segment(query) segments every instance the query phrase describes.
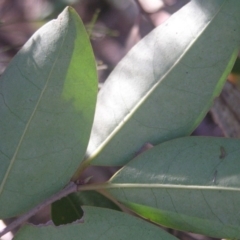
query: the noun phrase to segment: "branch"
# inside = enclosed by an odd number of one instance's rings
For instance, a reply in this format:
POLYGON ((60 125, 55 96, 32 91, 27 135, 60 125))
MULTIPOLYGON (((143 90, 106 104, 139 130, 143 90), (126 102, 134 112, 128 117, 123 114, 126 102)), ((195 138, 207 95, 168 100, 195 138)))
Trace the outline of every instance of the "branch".
POLYGON ((38 205, 25 214, 15 220, 11 223, 4 229, 0 233, 0 237, 13 230, 13 229, 27 221, 27 220, 45 207, 62 198, 70 194, 78 191, 78 187, 76 183, 72 182, 70 182, 65 188, 60 191, 38 205))

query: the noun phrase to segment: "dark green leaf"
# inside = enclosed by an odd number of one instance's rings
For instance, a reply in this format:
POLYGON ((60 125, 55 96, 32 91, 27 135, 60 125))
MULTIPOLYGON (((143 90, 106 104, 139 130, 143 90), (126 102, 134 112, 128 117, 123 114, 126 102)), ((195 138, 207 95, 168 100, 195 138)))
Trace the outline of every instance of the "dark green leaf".
POLYGON ((98 207, 107 208, 120 211, 119 207, 107 198, 101 194, 97 192, 93 191, 87 191, 83 192, 80 192, 72 194, 52 204, 52 219, 55 225, 60 225, 74 222, 82 217, 83 213, 81 206, 94 206, 98 207))
POLYGON ((74 194, 70 194, 70 195, 60 200, 53 203, 51 207, 51 211, 52 219, 53 223, 57 226, 66 224, 71 223, 78 220, 82 218, 83 214, 83 211, 79 203, 77 198, 74 194))

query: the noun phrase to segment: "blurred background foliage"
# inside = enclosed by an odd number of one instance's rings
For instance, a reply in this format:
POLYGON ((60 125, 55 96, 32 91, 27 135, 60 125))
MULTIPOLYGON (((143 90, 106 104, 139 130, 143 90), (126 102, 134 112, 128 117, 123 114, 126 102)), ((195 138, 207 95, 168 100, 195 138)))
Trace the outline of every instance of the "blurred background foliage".
MULTIPOLYGON (((11 59, 38 28, 50 20, 57 17, 62 10, 69 5, 74 7, 81 17, 89 33, 95 56, 98 67, 99 85, 101 87, 110 72, 129 50, 133 46, 148 33, 187 3, 189 0, 103 0, 0 0, 0 73, 1 75, 11 59)), ((240 63, 239 58, 235 65, 233 72, 229 77, 231 84, 231 90, 224 88, 225 95, 216 100, 213 108, 193 134, 194 135, 221 136, 236 137, 240 137, 240 129, 239 125, 240 117, 231 106, 240 104, 240 96, 238 88, 239 84, 240 63), (227 103, 226 96, 234 96, 232 100, 227 103)), ((106 181, 117 169, 93 168, 89 171, 94 171, 95 181, 106 181)), ((180 239, 188 240, 192 239, 205 240, 213 239, 203 236, 166 229, 180 239)), ((35 223, 45 222, 49 217, 49 207, 45 211, 30 219, 30 222, 35 223)))
POLYGON ((116 0, 23 0, 0 0, 0 73, 2 73, 10 59, 14 56, 19 49, 29 38, 35 31, 45 23, 50 20, 57 17, 60 12, 68 5, 73 6, 77 11, 83 20, 86 27, 89 31, 95 55, 99 65, 99 78, 100 82, 104 81, 113 68, 128 51, 131 47, 155 27, 164 21, 174 12, 188 2, 188 0, 156 0, 146 1, 124 0, 120 1, 116 0))

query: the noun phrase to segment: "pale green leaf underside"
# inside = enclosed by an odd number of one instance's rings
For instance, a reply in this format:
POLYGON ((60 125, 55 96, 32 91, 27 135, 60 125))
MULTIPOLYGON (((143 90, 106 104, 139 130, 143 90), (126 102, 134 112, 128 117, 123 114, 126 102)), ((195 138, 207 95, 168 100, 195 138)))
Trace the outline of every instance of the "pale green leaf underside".
POLYGON ((37 31, 15 56, 2 76, 0 82, 0 134, 1 138, 0 149, 0 207, 0 217, 4 218, 19 214, 25 211, 60 189, 68 182, 79 164, 85 153, 93 120, 97 91, 97 80, 95 62, 88 36, 80 19, 76 12, 70 7, 65 9, 58 19, 50 22, 37 31))
POLYGON ((195 232, 219 238, 240 238, 240 217, 239 213, 240 191, 240 163, 239 159, 240 153, 240 140, 233 139, 198 137, 186 137, 169 141, 156 146, 140 155, 129 163, 110 180, 109 188, 115 188, 108 190, 113 196, 130 208, 146 218, 159 223, 168 227, 179 229, 185 231, 195 232))
POLYGON ((73 240, 77 239, 86 240, 98 240, 102 239, 107 240, 114 240, 126 239, 137 240, 155 239, 164 240, 176 240, 176 238, 167 233, 163 230, 158 227, 151 224, 135 217, 126 214, 111 210, 92 207, 84 207, 84 223, 78 223, 66 225, 63 225, 59 227, 50 226, 44 227, 39 227, 27 225, 25 226, 19 231, 14 239, 17 240, 29 239, 42 240, 48 239, 55 240, 64 240, 69 239, 73 240))
POLYGON ((201 121, 211 105, 214 98, 218 95, 229 72, 236 58, 240 35, 240 1, 215 0, 207 1, 193 0, 174 15, 162 25, 154 30, 135 46, 117 66, 99 93, 94 123, 88 148, 86 160, 95 165, 123 165, 132 158, 145 142, 156 144, 178 137, 189 135, 201 121))

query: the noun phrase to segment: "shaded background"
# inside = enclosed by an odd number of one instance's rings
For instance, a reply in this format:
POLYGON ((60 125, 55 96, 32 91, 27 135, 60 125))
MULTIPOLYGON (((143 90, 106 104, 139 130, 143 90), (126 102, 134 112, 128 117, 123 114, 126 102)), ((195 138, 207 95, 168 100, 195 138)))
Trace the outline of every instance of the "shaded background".
MULTIPOLYGON (((48 21, 54 18, 68 5, 73 6, 77 11, 81 17, 89 33, 94 51, 98 67, 99 87, 103 84, 108 75, 125 54, 142 38, 153 29, 186 4, 190 0, 100 0, 0 0, 0 75, 2 73, 11 59, 36 30, 48 21)), ((238 88, 239 84, 239 62, 237 62, 233 72, 229 77, 230 82, 225 85, 223 92, 219 98, 215 100, 215 104, 198 128, 194 131, 193 135, 240 137, 240 113, 238 109, 240 101, 240 96, 238 88)), ((93 167, 90 175, 95 175, 95 181, 105 181, 114 173, 115 169, 93 167)), ((194 234, 185 233, 169 229, 165 229, 169 232, 181 239, 189 240, 196 239, 214 239, 194 234)), ((31 223, 38 224, 49 220, 49 208, 30 219, 31 223)))

